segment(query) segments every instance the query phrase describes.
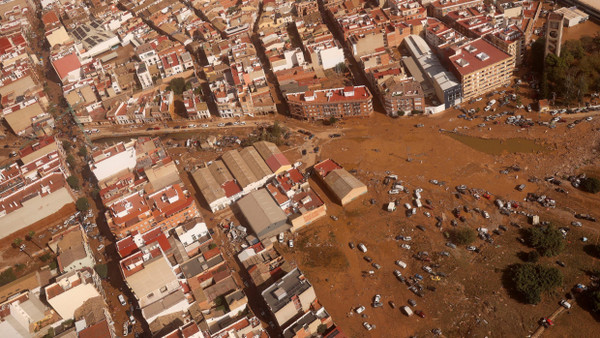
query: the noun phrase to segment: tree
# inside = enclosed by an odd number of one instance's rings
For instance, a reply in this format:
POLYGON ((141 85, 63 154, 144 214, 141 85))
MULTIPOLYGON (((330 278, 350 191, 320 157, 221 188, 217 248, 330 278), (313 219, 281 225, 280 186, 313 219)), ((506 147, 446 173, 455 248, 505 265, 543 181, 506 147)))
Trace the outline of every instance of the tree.
POLYGON ((88 210, 90 206, 89 203, 88 199, 86 197, 82 197, 76 200, 76 209, 79 211, 84 212, 88 210))
POLYGON ((76 165, 76 161, 74 156, 71 154, 70 154, 66 156, 66 161, 69 166, 70 167, 74 169, 76 165))
POLYGON ((586 192, 595 194, 599 192, 600 192, 600 180, 594 177, 588 177, 584 179, 583 179, 580 185, 581 190, 585 191, 586 192))
POLYGON ((9 268, 0 273, 0 286, 6 285, 7 284, 17 279, 17 278, 12 268, 9 268))
POLYGON ((517 95, 516 98, 516 105, 519 106, 522 104, 521 96, 519 95, 517 95))
POLYGON ((347 67, 345 63, 343 62, 341 62, 337 64, 336 65, 334 69, 335 69, 336 73, 345 73, 347 71, 347 67))
POLYGON ((331 116, 328 121, 329 126, 330 125, 335 125, 333 124, 337 123, 338 119, 333 116, 331 116))
POLYGON ((564 250, 565 244, 561 232, 552 226, 549 226, 545 228, 533 227, 526 230, 526 238, 529 246, 535 248, 543 256, 550 257, 558 255, 564 250))
POLYGON ((530 63, 532 70, 538 73, 538 74, 542 72, 544 67, 545 40, 544 38, 538 38, 532 45, 530 55, 530 63))
POLYGON ((526 263, 524 264, 516 264, 509 267, 507 271, 514 288, 517 293, 522 296, 524 301, 529 304, 538 304, 541 300, 541 293, 549 291, 559 286, 563 283, 563 277, 560 271, 553 267, 548 268, 537 264, 526 263))
POLYGON ((176 95, 181 95, 184 91, 186 87, 186 83, 184 79, 182 77, 179 77, 172 79, 169 84, 168 89, 172 90, 176 95))
POLYGON ((105 264, 98 264, 94 266, 94 269, 101 279, 106 279, 108 275, 108 266, 105 264))
POLYGON ((86 147, 85 146, 81 146, 79 149, 78 154, 84 158, 87 156, 88 152, 86 147))
POLYGON ((320 324, 317 328, 317 333, 320 333, 318 334, 323 335, 327 330, 327 325, 325 324, 320 324))
POLYGON ((535 250, 527 253, 526 260, 527 262, 536 263, 539 259, 540 255, 537 250, 536 252, 535 250))
POLYGON ((26 239, 30 241, 34 238, 35 235, 35 231, 31 230, 33 231, 29 231, 26 236, 26 239))
POLYGON ((23 241, 21 238, 16 238, 13 242, 13 244, 12 242, 14 248, 19 248, 21 245, 23 241))
POLYGON ((455 244, 464 245, 468 245, 472 243, 475 239, 476 237, 475 231, 469 228, 465 227, 461 229, 452 230, 450 234, 451 239, 455 244))
POLYGON ((72 146, 72 144, 68 141, 66 140, 62 142, 63 149, 68 153, 70 150, 72 146))
POLYGON ((80 188, 80 184, 79 180, 76 176, 72 175, 68 177, 66 181, 73 190, 79 190, 80 188))

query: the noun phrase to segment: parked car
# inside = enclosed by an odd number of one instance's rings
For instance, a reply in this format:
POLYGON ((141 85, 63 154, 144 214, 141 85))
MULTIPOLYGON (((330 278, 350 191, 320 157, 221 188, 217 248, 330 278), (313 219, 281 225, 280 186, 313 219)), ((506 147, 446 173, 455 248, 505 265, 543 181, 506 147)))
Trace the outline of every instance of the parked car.
POLYGON ((370 331, 375 327, 367 322, 363 322, 363 326, 369 331, 370 331))
POLYGON ((365 307, 363 306, 359 306, 359 307, 355 309, 355 312, 358 314, 360 314, 365 311, 365 307))
POLYGON ((367 252, 367 248, 363 243, 359 243, 358 245, 358 249, 362 252, 365 253, 367 252))
POLYGON ((408 303, 413 307, 415 307, 417 305, 416 301, 415 301, 412 299, 408 299, 408 303))
POLYGON ((372 263, 373 259, 372 258, 368 256, 364 256, 363 259, 368 262, 371 263, 372 263))
POLYGON ((354 249, 355 248, 355 244, 353 242, 349 242, 349 245, 350 249, 354 249))
POLYGON ((293 239, 289 239, 291 240, 288 240, 288 245, 291 249, 292 248, 294 247, 294 243, 293 239))
POLYGON ((425 318, 425 313, 423 311, 419 310, 415 311, 415 314, 422 318, 425 318))
POLYGON ((284 233, 282 232, 278 235, 278 239, 279 243, 283 243, 284 241, 284 233))
POLYGON ((118 297, 118 299, 122 306, 126 306, 127 304, 123 295, 121 294, 119 294, 118 297))
POLYGON ((478 249, 474 246, 467 246, 467 250, 470 251, 475 251, 478 249))

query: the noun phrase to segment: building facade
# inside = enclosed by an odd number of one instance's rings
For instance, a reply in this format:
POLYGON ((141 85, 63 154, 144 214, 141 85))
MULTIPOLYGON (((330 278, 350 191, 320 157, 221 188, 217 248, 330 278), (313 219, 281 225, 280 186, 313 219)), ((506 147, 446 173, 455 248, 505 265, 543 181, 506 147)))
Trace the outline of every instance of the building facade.
POLYGON ((349 117, 368 117, 373 113, 372 96, 367 87, 362 86, 349 87, 328 89, 287 94, 286 98, 290 109, 290 114, 294 117, 299 119, 312 121, 333 118, 339 119, 349 117))

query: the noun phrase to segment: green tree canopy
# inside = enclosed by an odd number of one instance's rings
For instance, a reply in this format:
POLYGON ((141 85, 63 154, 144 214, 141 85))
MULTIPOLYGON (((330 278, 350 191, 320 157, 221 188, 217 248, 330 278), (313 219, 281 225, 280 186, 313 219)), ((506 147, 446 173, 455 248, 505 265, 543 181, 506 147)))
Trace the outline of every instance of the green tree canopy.
POLYGON ((464 227, 464 228, 452 230, 450 233, 450 237, 453 243, 461 245, 468 245, 472 243, 476 238, 476 234, 474 230, 466 227, 464 227))
POLYGON ((90 206, 89 203, 88 199, 86 197, 82 197, 76 200, 76 209, 79 211, 84 212, 88 210, 90 206))
POLYGON ((521 295, 526 303, 533 304, 538 304, 541 300, 541 293, 544 292, 550 291, 559 286, 563 283, 563 277, 560 271, 553 267, 546 267, 536 264, 527 263, 525 264, 516 264, 509 267, 508 272, 510 278, 516 291, 521 295))
POLYGON ((73 190, 79 190, 80 188, 80 184, 79 180, 76 176, 72 175, 68 177, 66 181, 73 190))
POLYGON ((533 227, 526 230, 526 237, 528 245, 538 250, 539 253, 543 256, 551 257, 560 254, 564 249, 565 245, 563 237, 561 232, 552 226, 549 226, 544 228, 540 227, 533 227))
POLYGON ((172 79, 169 84, 169 87, 175 94, 180 95, 185 91, 186 85, 185 79, 181 77, 177 77, 177 78, 172 79))

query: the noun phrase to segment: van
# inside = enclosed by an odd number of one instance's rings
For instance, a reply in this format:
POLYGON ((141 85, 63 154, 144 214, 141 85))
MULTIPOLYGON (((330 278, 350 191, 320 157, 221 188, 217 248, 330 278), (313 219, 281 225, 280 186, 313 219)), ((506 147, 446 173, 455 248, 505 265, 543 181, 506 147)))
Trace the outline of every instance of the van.
POLYGON ((414 201, 415 205, 417 208, 421 208, 423 206, 421 201, 419 200, 421 199, 415 199, 414 201))
POLYGON ((403 306, 401 309, 404 314, 409 317, 413 315, 413 313, 412 309, 408 306, 403 306))
POLYGON ((397 265, 402 268, 406 268, 407 266, 407 264, 405 262, 398 260, 394 263, 397 265))
POLYGON ((367 252, 367 248, 363 243, 359 243, 358 245, 358 249, 362 252, 365 253, 367 252))
POLYGON ((405 203, 404 206, 407 210, 410 210, 412 207, 409 203, 405 203))
POLYGON ((389 202, 387 207, 387 211, 392 212, 396 210, 396 206, 394 202, 389 202))

